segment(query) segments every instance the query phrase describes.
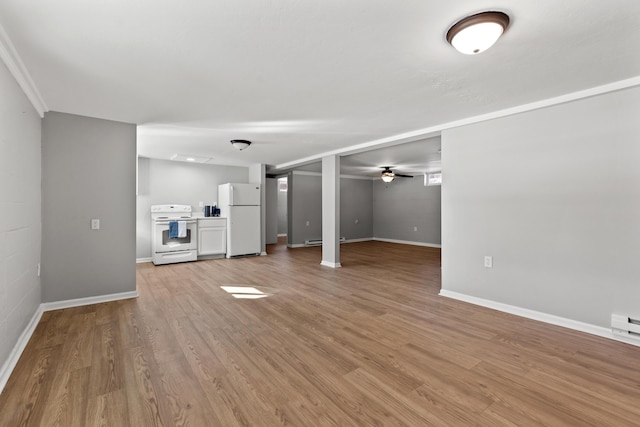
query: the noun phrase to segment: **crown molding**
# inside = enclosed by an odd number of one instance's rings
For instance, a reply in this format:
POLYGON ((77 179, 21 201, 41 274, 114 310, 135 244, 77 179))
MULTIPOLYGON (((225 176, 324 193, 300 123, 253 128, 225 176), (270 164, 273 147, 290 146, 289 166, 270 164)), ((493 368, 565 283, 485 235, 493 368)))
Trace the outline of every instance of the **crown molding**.
POLYGON ((23 91, 41 118, 48 109, 43 99, 8 35, 2 25, 0 25, 0 58, 4 63, 23 91))
POLYGON ((400 134, 338 149, 281 164, 275 166, 274 170, 287 169, 319 160, 327 156, 343 156, 365 151, 416 141, 440 135, 442 131, 477 123, 527 112, 613 92, 640 86, 640 76, 630 78, 559 96, 496 111, 436 125, 418 130, 400 134))

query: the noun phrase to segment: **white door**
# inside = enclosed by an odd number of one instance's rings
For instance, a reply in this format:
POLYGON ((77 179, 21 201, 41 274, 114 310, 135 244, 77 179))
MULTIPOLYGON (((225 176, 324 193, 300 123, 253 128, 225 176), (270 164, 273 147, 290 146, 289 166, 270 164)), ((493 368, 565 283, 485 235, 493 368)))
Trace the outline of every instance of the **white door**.
POLYGON ((249 254, 256 254, 260 253, 260 206, 231 206, 229 209, 227 243, 227 257, 249 254))

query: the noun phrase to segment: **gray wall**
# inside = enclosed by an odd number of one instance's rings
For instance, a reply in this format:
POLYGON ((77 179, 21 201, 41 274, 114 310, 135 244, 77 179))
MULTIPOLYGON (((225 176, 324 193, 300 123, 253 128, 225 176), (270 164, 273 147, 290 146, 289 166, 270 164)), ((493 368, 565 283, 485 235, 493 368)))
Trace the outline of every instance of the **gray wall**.
POLYGON ((373 235, 378 238, 407 241, 436 245, 441 245, 441 186, 424 186, 424 180, 422 176, 411 178, 397 178, 392 182, 387 184, 380 180, 375 180, 373 184, 373 235), (413 231, 416 226, 418 231, 413 231))
POLYGON ((198 203, 202 201, 206 206, 217 202, 218 185, 230 182, 237 183, 248 183, 248 167, 223 166, 141 158, 138 161, 138 187, 136 223, 136 258, 151 258, 151 229, 150 206, 161 204, 180 204, 191 205, 194 213, 203 213, 198 203))
MULTIPOLYGON (((288 202, 290 202, 288 224, 288 244, 296 245, 303 244, 308 239, 322 239, 322 183, 321 176, 316 174, 312 175, 295 173, 289 175, 288 190, 288 202), (309 227, 305 224, 309 220, 309 227)), ((373 199, 372 184, 371 180, 345 178, 341 178, 340 223, 340 236, 348 239, 372 238, 373 233, 373 216, 371 208, 373 199), (354 223, 358 218, 358 224, 354 223)))
POLYGON ((277 243, 278 212, 277 187, 277 180, 274 178, 267 178, 266 183, 266 244, 273 244, 277 243))
POLYGON ((55 112, 45 113, 42 130, 42 204, 43 220, 42 265, 43 301, 47 302, 135 291, 135 229, 136 133, 135 125, 55 112), (93 217, 101 220, 101 230, 90 230, 90 221, 93 217))
POLYGON ((278 211, 277 213, 278 217, 277 232, 280 235, 286 235, 288 230, 287 197, 288 191, 280 191, 278 187, 277 198, 277 207, 278 211))
POLYGON ((371 207, 373 202, 373 181, 369 179, 352 179, 343 177, 340 181, 340 236, 344 237, 348 240, 355 239, 364 239, 373 237, 373 227, 374 219, 371 207))
POLYGON ((37 275, 37 265, 40 261, 41 249, 41 119, 1 60, 0 63, 0 246, 0 390, 8 367, 4 365, 22 333, 35 313, 41 301, 41 288, 40 279, 37 275))
POLYGON ((287 240, 289 245, 296 245, 303 244, 307 239, 322 239, 322 199, 321 176, 312 176, 293 173, 289 175, 288 199, 289 207, 288 230, 288 235, 287 240), (305 224, 309 222, 308 226, 305 224))
POLYGON ((629 89, 443 132, 443 167, 446 171, 443 184, 443 289, 559 316, 603 327, 609 327, 611 313, 640 315, 640 261, 640 165, 640 87, 629 89), (493 256, 494 267, 488 270, 482 266, 485 254, 493 256))

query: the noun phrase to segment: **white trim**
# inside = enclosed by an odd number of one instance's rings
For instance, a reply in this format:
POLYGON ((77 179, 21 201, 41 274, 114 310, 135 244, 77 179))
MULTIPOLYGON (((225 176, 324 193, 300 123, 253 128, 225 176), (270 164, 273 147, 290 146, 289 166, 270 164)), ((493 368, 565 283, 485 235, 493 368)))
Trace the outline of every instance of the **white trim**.
POLYGON ((0 393, 2 392, 19 359, 27 345, 41 318, 43 313, 42 304, 36 310, 30 321, 21 334, 5 362, 0 369, 0 393))
POLYGON ((634 340, 626 339, 619 335, 614 334, 611 329, 590 324, 533 310, 480 298, 468 295, 442 289, 439 293, 440 296, 450 298, 508 313, 522 317, 539 321, 598 336, 638 346, 640 346, 640 342, 634 340))
POLYGON ((320 265, 333 268, 338 268, 342 267, 340 263, 335 263, 323 260, 320 264, 320 265))
MULTIPOLYGON (((367 238, 363 238, 344 240, 340 241, 340 244, 349 243, 361 242, 375 240, 377 239, 370 237, 367 238)), ((288 249, 289 248, 301 248, 318 247, 322 245, 320 244, 315 245, 310 245, 306 244, 302 243, 304 244, 287 244, 288 249)))
POLYGON ((267 252, 265 251, 264 251, 260 253, 260 256, 267 256, 267 252))
POLYGON ((372 240, 393 243, 404 244, 418 246, 426 247, 441 248, 441 244, 428 243, 411 241, 400 240, 383 238, 373 237, 372 240))
POLYGON ((101 303, 114 301, 133 298, 137 298, 138 296, 137 290, 128 292, 119 293, 89 297, 67 300, 58 301, 54 302, 42 303, 41 307, 43 311, 48 311, 69 308, 101 303))
POLYGON ((348 239, 342 242, 341 243, 341 244, 346 243, 353 243, 360 242, 371 241, 375 239, 372 237, 368 237, 366 238, 360 238, 352 239, 348 239))
POLYGON ((513 115, 570 102, 607 93, 634 87, 640 85, 640 76, 631 78, 563 95, 492 112, 432 126, 415 131, 400 134, 363 143, 314 155, 274 166, 274 170, 286 169, 319 160, 324 157, 329 156, 352 154, 378 148, 395 145, 402 143, 411 142, 439 135, 442 131, 458 127, 513 115))
POLYGON ((48 109, 43 99, 13 44, 4 28, 0 24, 0 57, 7 67, 35 109, 41 118, 45 113, 48 109))
POLYGON ((138 258, 136 259, 136 263, 141 263, 152 262, 153 258, 149 257, 147 258, 138 258))
POLYGON ((320 177, 323 175, 319 172, 301 171, 294 170, 293 172, 292 170, 292 175, 311 176, 316 176, 320 177))
POLYGON ((287 233, 282 233, 284 234, 277 234, 277 237, 286 237, 287 235, 287 233))
MULTIPOLYGON (((380 177, 361 176, 341 174, 340 177, 342 179, 348 179, 371 180, 375 180, 379 178, 380 177)), ((318 172, 302 171, 293 170, 292 173, 293 175, 310 176, 314 176, 321 177, 322 173, 318 172)))
POLYGON ((362 176, 350 175, 342 175, 341 173, 340 178, 343 179, 355 179, 371 181, 374 180, 379 179, 379 177, 362 176))

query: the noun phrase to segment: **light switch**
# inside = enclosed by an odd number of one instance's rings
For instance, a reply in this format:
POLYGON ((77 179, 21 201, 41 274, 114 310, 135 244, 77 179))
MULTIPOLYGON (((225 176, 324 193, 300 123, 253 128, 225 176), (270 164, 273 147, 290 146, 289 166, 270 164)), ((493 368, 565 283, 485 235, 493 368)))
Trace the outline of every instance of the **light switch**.
POLYGON ((91 219, 91 229, 94 230, 99 230, 100 228, 100 220, 98 219, 91 219))

